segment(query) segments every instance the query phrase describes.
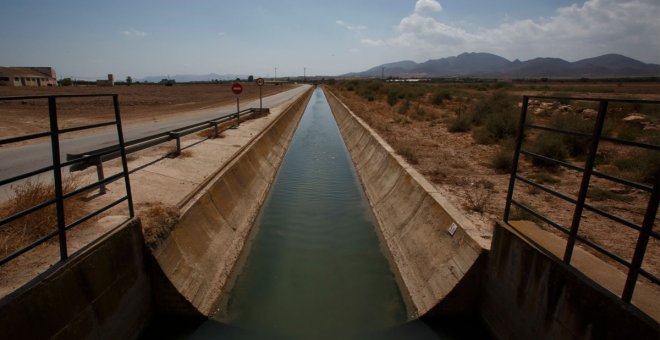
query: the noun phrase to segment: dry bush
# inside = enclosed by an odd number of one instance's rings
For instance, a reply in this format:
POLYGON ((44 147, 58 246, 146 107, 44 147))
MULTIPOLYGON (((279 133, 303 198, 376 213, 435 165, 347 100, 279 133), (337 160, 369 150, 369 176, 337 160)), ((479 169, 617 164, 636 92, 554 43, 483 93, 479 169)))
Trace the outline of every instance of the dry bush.
POLYGON ((176 207, 163 205, 158 203, 154 204, 147 203, 145 208, 141 210, 139 214, 141 219, 144 238, 148 248, 152 250, 156 249, 164 240, 168 238, 171 232, 175 227, 179 220, 179 211, 176 207))
MULTIPOLYGON (((0 257, 5 257, 30 244, 40 238, 57 230, 57 216, 55 202, 32 213, 20 218, 0 227, 0 257)), ((0 215, 4 218, 36 206, 55 197, 54 184, 28 180, 23 183, 12 186, 13 198, 0 206, 0 215)), ((64 207, 65 223, 70 223, 84 214, 84 202, 77 197, 72 197, 64 201, 64 207)), ((76 178, 70 177, 63 180, 63 192, 67 193, 74 190, 79 186, 76 178)))
POLYGON ((473 183, 468 183, 463 186, 464 195, 466 202, 465 207, 471 210, 483 214, 487 210, 494 192, 494 183, 483 179, 473 183))

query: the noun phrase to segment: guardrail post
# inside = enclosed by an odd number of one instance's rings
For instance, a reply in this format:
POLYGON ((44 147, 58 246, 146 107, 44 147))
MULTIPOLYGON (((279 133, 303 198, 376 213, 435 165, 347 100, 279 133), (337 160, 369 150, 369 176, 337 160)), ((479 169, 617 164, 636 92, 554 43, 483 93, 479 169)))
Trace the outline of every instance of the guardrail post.
POLYGON ((608 100, 601 100, 599 106, 598 116, 597 116, 592 136, 589 153, 585 164, 584 171, 572 220, 572 222, 566 246, 564 257, 564 262, 570 264, 571 259, 577 236, 587 194, 598 148, 603 128, 608 106, 608 100))
POLYGON ((526 117, 528 109, 529 97, 524 95, 523 99, 521 112, 520 119, 518 127, 518 133, 514 152, 512 162, 512 170, 508 190, 504 214, 504 221, 508 222, 510 213, 511 203, 517 173, 519 157, 522 144, 524 137, 524 130, 526 121, 526 117))
POLYGON ((66 260, 68 256, 66 238, 64 210, 64 205, 62 181, 59 139, 59 129, 57 121, 56 96, 50 96, 48 99, 49 115, 51 138, 52 157, 56 205, 57 223, 60 251, 60 258, 62 261, 66 260))
POLYGON ((176 142, 176 151, 167 155, 173 158, 178 156, 179 155, 181 151, 180 136, 181 135, 176 132, 169 132, 169 136, 172 138, 175 138, 176 142))
POLYGON ((96 167, 98 180, 100 183, 99 190, 99 194, 103 195, 104 194, 106 193, 106 188, 105 183, 101 182, 105 179, 104 175, 103 164, 103 160, 99 157, 96 163, 96 167))
POLYGON ((660 200, 660 176, 656 175, 655 182, 651 196, 648 203, 645 216, 631 263, 621 299, 627 302, 631 301, 636 284, 643 261, 650 235, 657 213, 660 200))
POLYGON ((218 123, 216 122, 210 122, 208 123, 214 127, 213 136, 212 134, 211 139, 214 139, 218 137, 218 123))

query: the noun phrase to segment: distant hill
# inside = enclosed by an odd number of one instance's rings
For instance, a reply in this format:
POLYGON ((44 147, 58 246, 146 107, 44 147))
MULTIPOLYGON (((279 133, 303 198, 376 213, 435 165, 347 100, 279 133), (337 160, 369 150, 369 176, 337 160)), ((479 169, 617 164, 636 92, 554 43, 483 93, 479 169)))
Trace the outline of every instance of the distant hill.
POLYGON ((593 78, 612 77, 623 77, 660 76, 660 64, 649 64, 618 54, 608 54, 597 57, 571 62, 557 58, 537 58, 525 61, 516 60, 510 61, 502 57, 488 53, 473 53, 464 53, 457 56, 431 60, 421 63, 416 63, 412 61, 404 61, 380 65, 361 72, 350 73, 341 75, 347 77, 380 77, 383 72, 386 77, 477 77, 504 78, 538 78, 542 77, 555 78, 565 77, 576 78, 589 77, 593 78))
POLYGON ((173 79, 177 82, 197 82, 201 81, 226 80, 234 80, 237 78, 243 79, 247 79, 249 75, 225 74, 222 75, 214 73, 203 75, 180 75, 168 76, 164 75, 160 76, 149 76, 141 79, 137 79, 137 81, 146 82, 159 82, 163 79, 173 79))

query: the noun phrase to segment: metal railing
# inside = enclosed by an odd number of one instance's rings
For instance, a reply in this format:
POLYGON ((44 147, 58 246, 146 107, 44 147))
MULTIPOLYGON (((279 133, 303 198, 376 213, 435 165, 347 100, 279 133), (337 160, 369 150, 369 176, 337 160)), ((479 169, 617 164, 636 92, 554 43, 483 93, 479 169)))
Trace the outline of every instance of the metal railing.
POLYGON ((543 96, 524 96, 523 99, 518 131, 513 159, 513 166, 509 184, 503 220, 508 223, 512 205, 536 217, 567 235, 567 241, 562 261, 570 265, 576 240, 626 267, 628 271, 627 277, 621 299, 629 303, 640 275, 656 284, 660 284, 659 278, 643 269, 642 264, 650 238, 659 239, 660 234, 653 230, 660 198, 660 174, 655 174, 652 186, 635 182, 595 170, 594 166, 600 141, 605 141, 621 145, 649 150, 660 151, 660 145, 642 143, 603 136, 603 130, 609 103, 613 102, 633 104, 660 104, 660 101, 624 100, 584 98, 574 98, 543 96), (529 102, 530 98, 545 100, 572 100, 597 102, 599 106, 592 134, 566 130, 532 124, 527 122, 529 102), (643 221, 640 225, 586 203, 588 190, 593 176, 650 193, 643 221), (630 262, 589 239, 578 234, 583 213, 585 209, 637 231, 639 234, 634 253, 630 262), (579 136, 590 144, 584 168, 522 149, 526 128, 544 131, 562 135, 579 136), (520 154, 582 173, 581 183, 576 200, 521 175, 518 172, 520 154), (567 227, 560 224, 519 201, 513 199, 515 185, 517 180, 574 205, 571 225, 567 227))
MULTIPOLYGON (((238 127, 242 118, 250 117, 256 113, 265 113, 269 112, 269 108, 249 108, 209 120, 203 121, 185 126, 169 131, 154 134, 125 142, 125 153, 130 154, 163 143, 174 140, 176 141, 176 149, 172 155, 175 156, 179 154, 181 150, 181 137, 206 129, 213 128, 213 134, 208 138, 213 138, 218 137, 220 132, 219 127, 221 124, 231 122, 235 120, 235 124, 231 126, 233 128, 238 127)), ((104 180, 103 169, 103 162, 120 156, 120 144, 76 154, 67 154, 67 160, 73 163, 72 171, 82 170, 91 166, 96 166, 99 180, 104 180)), ((104 193, 104 187, 101 187, 99 192, 104 193)))
POLYGON ((134 217, 134 214, 124 140, 117 94, 85 94, 80 95, 21 96, 17 97, 0 97, 0 102, 32 100, 47 100, 50 131, 15 137, 0 140, 0 146, 46 137, 50 137, 52 160, 51 165, 34 170, 6 179, 0 179, 0 187, 41 174, 52 171, 53 175, 54 197, 31 207, 0 219, 0 228, 10 223, 54 204, 56 208, 57 230, 39 238, 28 245, 0 259, 1 266, 57 236, 59 240, 60 260, 64 262, 69 256, 67 246, 66 235, 67 231, 125 201, 127 202, 130 218, 134 217), (80 97, 91 98, 108 97, 112 99, 112 103, 114 110, 114 120, 95 124, 60 129, 58 125, 57 102, 58 98, 82 98, 80 97), (89 156, 73 161, 61 161, 60 156, 60 136, 67 133, 109 126, 116 126, 118 143, 116 148, 93 156, 89 156), (62 177, 62 169, 76 163, 109 154, 114 152, 121 158, 122 166, 122 172, 69 192, 64 192, 62 177), (95 189, 120 178, 124 178, 126 195, 70 223, 66 223, 65 216, 65 200, 85 192, 95 189))

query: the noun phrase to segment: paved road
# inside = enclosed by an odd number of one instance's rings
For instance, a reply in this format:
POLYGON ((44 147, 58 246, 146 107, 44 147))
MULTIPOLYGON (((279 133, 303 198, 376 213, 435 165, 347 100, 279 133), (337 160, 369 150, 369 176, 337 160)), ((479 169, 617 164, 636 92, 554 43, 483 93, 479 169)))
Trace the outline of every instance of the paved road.
MULTIPOLYGON (((50 165, 52 160, 50 143, 41 143, 9 148, 7 147, 0 149, 0 179, 5 179, 50 165)), ((142 123, 138 125, 124 125, 124 137, 127 141, 154 134, 173 130, 177 128, 236 112, 236 104, 205 110, 200 110, 198 114, 172 118, 154 123, 142 123)), ((82 153, 86 151, 117 144, 116 129, 107 129, 95 135, 83 136, 60 140, 61 158, 64 162, 67 153, 82 153)), ((263 107, 276 107, 291 98, 304 92, 311 85, 303 85, 285 92, 263 98, 263 107)), ((241 109, 253 107, 259 107, 259 99, 239 104, 241 109)))

